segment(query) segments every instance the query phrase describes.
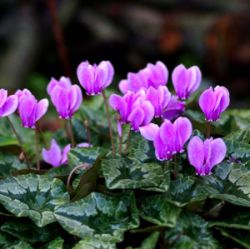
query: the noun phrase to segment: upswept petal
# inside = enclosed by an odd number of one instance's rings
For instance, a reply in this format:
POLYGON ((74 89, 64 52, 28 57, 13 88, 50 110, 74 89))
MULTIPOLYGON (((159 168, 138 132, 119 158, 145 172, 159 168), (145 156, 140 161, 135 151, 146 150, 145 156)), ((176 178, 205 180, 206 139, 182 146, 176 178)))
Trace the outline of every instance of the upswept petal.
POLYGON ((168 120, 164 120, 164 121, 160 127, 159 134, 160 134, 160 138, 164 144, 165 147, 167 152, 173 154, 171 153, 175 154, 175 136, 176 134, 174 125, 168 120))
POLYGON ((227 149, 227 148, 224 141, 220 138, 216 138, 218 139, 214 139, 211 143, 211 149, 210 166, 210 170, 216 165, 222 162, 222 161, 225 157, 227 149))
POLYGON ((139 130, 142 136, 146 139, 151 141, 155 141, 154 140, 156 136, 159 131, 159 126, 153 123, 151 123, 145 126, 140 127, 139 130))
POLYGON ((86 91, 87 94, 92 95, 94 94, 95 73, 95 68, 87 62, 83 62, 78 66, 77 71, 77 76, 79 81, 82 86, 86 91))
POLYGON ((123 94, 127 93, 130 89, 130 88, 128 80, 121 80, 119 84, 119 89, 123 94))
POLYGON ((7 99, 8 93, 8 91, 4 89, 0 89, 0 108, 3 106, 7 99))
POLYGON ((69 95, 70 112, 70 115, 73 115, 80 107, 82 103, 83 98, 82 96, 82 92, 79 86, 77 85, 73 85, 70 90, 69 95))
POLYGON ((37 102, 32 96, 30 97, 26 97, 21 99, 23 100, 19 103, 19 113, 23 126, 27 128, 34 128, 35 122, 35 109, 37 102))
POLYGON ((205 115, 206 119, 209 120, 211 119, 211 113, 215 107, 216 101, 213 91, 212 87, 211 86, 210 88, 204 91, 200 96, 199 101, 199 105, 201 109, 205 115))
POLYGON ((175 91, 179 98, 185 98, 185 91, 187 87, 187 79, 186 68, 183 64, 179 64, 173 71, 172 76, 172 80, 175 91))
POLYGON ((152 104, 148 101, 144 101, 141 105, 140 107, 143 111, 144 112, 144 116, 143 123, 140 125, 145 125, 149 124, 152 120, 154 116, 154 108, 152 104))
POLYGON ((135 131, 138 131, 139 128, 142 124, 144 120, 145 114, 144 116, 144 111, 139 107, 136 108, 136 109, 132 111, 130 115, 128 117, 128 121, 129 121, 131 125, 131 129, 135 131))
POLYGON ((5 102, 0 108, 0 116, 3 117, 7 116, 15 112, 17 108, 18 104, 18 99, 16 95, 12 95, 8 97, 7 98, 5 102))
POLYGON ((177 152, 182 152, 184 144, 185 144, 190 137, 192 133, 192 125, 189 119, 183 117, 179 117, 174 123, 176 133, 175 138, 176 136, 176 142, 175 147, 177 152))
POLYGON ((190 164, 195 167, 197 174, 203 174, 204 168, 203 170, 204 156, 204 147, 203 142, 198 136, 194 136, 190 141, 187 147, 188 157, 190 164))
POLYGON ((43 99, 41 100, 36 104, 35 111, 35 121, 38 121, 47 111, 49 103, 47 99, 43 99))
POLYGON ((67 162, 68 158, 68 154, 71 148, 71 145, 69 144, 63 149, 61 157, 60 165, 68 163, 67 162))
POLYGON ((60 148, 54 139, 52 139, 50 148, 48 150, 44 149, 42 150, 42 154, 43 160, 49 164, 50 164, 55 167, 56 167, 60 166, 61 158, 61 150, 60 148))
POLYGON ((200 70, 198 66, 193 66, 188 70, 192 71, 192 75, 193 81, 192 79, 192 84, 190 84, 187 90, 188 90, 188 95, 189 95, 194 92, 199 88, 201 81, 202 75, 200 70))

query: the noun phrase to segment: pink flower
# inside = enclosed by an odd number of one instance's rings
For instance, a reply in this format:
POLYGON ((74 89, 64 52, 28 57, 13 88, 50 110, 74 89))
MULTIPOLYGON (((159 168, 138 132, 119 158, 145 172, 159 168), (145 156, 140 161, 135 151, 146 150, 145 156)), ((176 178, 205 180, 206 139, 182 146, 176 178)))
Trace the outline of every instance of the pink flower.
POLYGON ((69 144, 63 149, 61 150, 59 146, 55 140, 53 139, 52 138, 50 149, 47 150, 43 148, 42 153, 43 160, 54 167, 57 167, 67 163, 68 158, 68 154, 71 148, 71 145, 69 144))
POLYGON ((221 113, 226 110, 226 109, 229 105, 230 101, 229 91, 225 87, 221 86, 216 86, 214 89, 211 87, 203 92, 200 97, 199 100, 199 105, 205 116, 208 121, 217 121, 220 117, 221 113))
POLYGON ((112 65, 109 61, 103 61, 98 64, 98 65, 94 64, 94 65, 89 64, 89 62, 85 61, 87 62, 83 62, 78 66, 77 71, 77 76, 80 83, 82 87, 86 90, 86 94, 89 95, 96 95, 101 93, 104 89, 110 85, 113 79, 114 73, 114 69, 112 65))
POLYGON ((143 91, 136 92, 138 93, 129 92, 123 96, 122 97, 118 95, 114 94, 111 95, 110 98, 109 102, 111 107, 115 110, 119 112, 120 118, 120 123, 122 124, 126 123, 130 123, 131 127, 134 131, 138 131, 138 130, 140 126, 144 126, 150 123, 154 116, 154 108, 152 104, 147 100, 146 99, 145 92, 143 91))
POLYGON ((65 77, 61 77, 58 81, 53 78, 51 80, 49 84, 48 85, 47 90, 51 98, 51 100, 56 109, 59 114, 59 117, 63 119, 67 119, 71 118, 74 114, 80 107, 83 99, 81 90, 79 86, 77 85, 72 85, 70 79, 65 77))
POLYGON ((18 98, 14 95, 12 95, 8 96, 8 91, 4 89, 0 89, 0 117, 4 117, 8 116, 16 111, 18 104, 18 98))
POLYGON ((172 158, 176 153, 182 153, 184 150, 184 146, 187 141, 190 137, 192 133, 192 126, 191 122, 186 118, 180 117, 173 122, 173 124, 170 120, 165 120, 160 127, 157 125, 152 123, 146 126, 140 128, 141 135, 148 140, 153 141, 155 150, 155 153, 158 160, 168 160, 172 158))
POLYGON ((225 157, 227 149, 225 144, 223 140, 220 138, 215 139, 211 138, 207 139, 203 142, 198 136, 194 136, 190 141, 188 145, 188 158, 191 165, 195 168, 196 172, 197 175, 201 175, 202 176, 206 175, 210 175, 213 168, 215 166, 221 162, 222 162, 225 157))
POLYGON ((199 88, 201 81, 201 73, 200 69, 196 66, 193 66, 189 68, 186 68, 183 64, 179 64, 173 71, 172 76, 172 80, 174 88, 176 93, 179 98, 184 100, 188 98, 194 92, 199 88))
POLYGON ((31 94, 29 90, 25 89, 23 91, 19 90, 15 93, 18 98, 18 112, 22 122, 22 125, 26 128, 35 128, 35 125, 38 120, 47 112, 48 106, 49 104, 47 99, 43 99, 39 101, 37 101, 35 97, 31 94))
POLYGON ((125 94, 129 91, 136 92, 142 89, 146 89, 150 87, 157 88, 162 85, 166 85, 168 80, 168 70, 166 66, 162 62, 158 61, 154 66, 154 64, 148 63, 146 67, 138 72, 139 73, 128 73, 127 79, 126 80, 122 80, 119 84, 119 88, 121 92, 125 94))

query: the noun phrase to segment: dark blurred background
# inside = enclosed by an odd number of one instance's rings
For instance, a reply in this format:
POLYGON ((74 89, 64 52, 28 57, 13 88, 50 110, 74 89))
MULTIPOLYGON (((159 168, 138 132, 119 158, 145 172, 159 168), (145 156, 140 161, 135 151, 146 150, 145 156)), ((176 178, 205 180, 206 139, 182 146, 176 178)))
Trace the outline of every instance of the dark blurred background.
POLYGON ((75 73, 77 65, 82 61, 98 62, 104 59, 112 62, 116 71, 115 86, 121 78, 125 78, 128 71, 136 71, 150 62, 161 60, 167 65, 170 72, 177 64, 182 63, 188 66, 195 64, 200 65, 203 75, 203 85, 216 84, 225 85, 230 89, 234 107, 250 107, 250 0, 136 0, 132 1, 104 0, 12 0, 0 0, 0 86, 13 90, 28 86, 39 97, 44 97, 46 85, 52 76, 57 78, 62 75, 69 75, 76 82, 75 73))

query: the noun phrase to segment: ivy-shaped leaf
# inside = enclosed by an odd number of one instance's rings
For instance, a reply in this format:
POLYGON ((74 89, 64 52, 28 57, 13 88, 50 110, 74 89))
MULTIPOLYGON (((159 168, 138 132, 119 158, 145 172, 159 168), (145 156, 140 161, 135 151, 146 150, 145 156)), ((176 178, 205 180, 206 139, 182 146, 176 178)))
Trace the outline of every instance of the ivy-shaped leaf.
POLYGON ((37 226, 41 227, 46 225, 55 221, 54 213, 54 209, 59 206, 68 202, 69 200, 69 196, 65 189, 64 183, 57 179, 51 180, 45 175, 39 175, 29 174, 27 175, 23 175, 16 177, 10 177, 6 179, 0 181, 0 201, 6 209, 10 212, 14 214, 18 217, 28 217, 34 221, 37 226))
POLYGON ((115 243, 99 240, 95 238, 88 237, 84 239, 79 241, 73 248, 74 249, 115 249, 117 248, 115 243))
POLYGON ((116 156, 118 157, 107 158, 102 161, 102 171, 105 178, 106 184, 109 189, 140 189, 162 191, 162 192, 167 191, 170 179, 169 178, 169 174, 165 174, 161 165, 154 163, 143 163, 136 160, 132 160, 127 158, 116 156))
POLYGON ((177 222, 177 226, 176 227, 166 231, 165 236, 166 244, 166 248, 177 249, 216 249, 221 248, 216 240, 214 239, 209 230, 207 222, 197 215, 192 213, 182 213, 179 218, 177 222))
POLYGON ((49 241, 54 238, 57 231, 56 226, 54 226, 54 224, 46 226, 42 228, 37 227, 35 224, 29 221, 29 222, 22 220, 16 220, 14 221, 9 221, 5 223, 1 226, 1 231, 2 231, 20 240, 25 241, 32 244, 35 243, 39 242, 43 243, 49 241))
POLYGON ((130 229, 138 227, 139 224, 138 213, 132 193, 125 193, 118 197, 113 197, 94 192, 86 197, 75 202, 58 207, 55 213, 56 218, 63 228, 70 233, 86 240, 88 238, 95 238, 98 240, 105 242, 113 242, 113 243, 121 241, 124 232, 130 229))
POLYGON ((140 216, 145 220, 152 223, 157 225, 169 227, 173 227, 176 225, 177 219, 180 213, 181 209, 168 202, 168 201, 165 194, 158 194, 156 195, 148 196, 144 195, 140 197, 139 204, 139 208, 140 216))

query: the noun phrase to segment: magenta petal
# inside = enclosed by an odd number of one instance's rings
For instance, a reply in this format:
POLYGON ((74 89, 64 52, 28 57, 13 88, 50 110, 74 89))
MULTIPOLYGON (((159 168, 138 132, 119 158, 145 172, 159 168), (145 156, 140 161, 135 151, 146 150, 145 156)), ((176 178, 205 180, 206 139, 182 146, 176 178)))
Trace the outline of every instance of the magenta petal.
POLYGON ((154 140, 156 136, 159 131, 159 126, 153 123, 151 123, 147 125, 139 128, 141 135, 146 139, 152 141, 154 140))
POLYGON ((216 165, 222 162, 225 157, 227 149, 225 144, 223 140, 220 138, 216 138, 218 139, 214 139, 211 143, 211 153, 210 160, 211 168, 212 168, 216 165))
POLYGON ((26 97, 22 98, 22 100, 19 104, 19 113, 23 126, 27 128, 34 128, 35 122, 35 110, 37 102, 32 96, 30 97, 26 97))
POLYGON ((63 149, 62 156, 60 164, 63 165, 61 164, 66 164, 68 160, 68 154, 71 148, 71 145, 69 144, 63 149))
POLYGON ((155 66, 155 70, 158 78, 158 83, 162 85, 165 85, 167 83, 168 77, 168 70, 164 63, 160 62, 162 61, 157 61, 155 66))
POLYGON ((109 103, 112 108, 117 111, 118 110, 121 108, 122 101, 122 97, 116 94, 112 94, 109 99, 109 103))
POLYGON ((163 142, 166 146, 166 149, 168 153, 175 153, 175 128, 173 124, 168 120, 165 120, 163 124, 161 126, 159 131, 160 137, 163 142))
POLYGON ((87 94, 94 94, 94 89, 95 75, 95 71, 94 67, 87 62, 83 62, 78 66, 77 71, 77 76, 80 83, 85 90, 86 90, 87 94))
POLYGON ((132 111, 132 112, 128 117, 128 121, 130 121, 131 127, 134 131, 137 131, 142 124, 144 119, 144 111, 139 107, 132 111))
POLYGON ((42 150, 42 154, 43 160, 49 164, 53 165, 51 166, 57 167, 61 165, 61 157, 62 159, 61 150, 60 148, 54 139, 52 139, 51 146, 49 149, 49 150, 44 149, 42 150))
POLYGON ((204 156, 204 149, 203 142, 198 136, 194 136, 190 141, 187 148, 188 154, 188 158, 191 165, 195 167, 197 174, 203 174, 204 168, 203 170, 204 156))
POLYGON ((43 99, 39 101, 36 106, 35 121, 38 121, 47 111, 49 103, 47 99, 43 99))
POLYGON ((199 105, 201 109, 205 115, 206 119, 209 120, 211 119, 211 113, 213 110, 216 103, 216 100, 212 89, 210 86, 210 88, 204 91, 200 96, 199 101, 199 105))
POLYGON ((192 133, 192 125, 188 118, 179 117, 174 123, 175 128, 176 132, 176 137, 175 135, 176 140, 176 144, 175 144, 177 153, 178 152, 181 152, 183 149, 184 144, 185 144, 190 137, 192 133))
POLYGON ((16 95, 13 95, 9 96, 5 102, 0 108, 0 116, 3 117, 7 116, 15 112, 17 108, 18 104, 18 99, 16 95))
POLYGON ((143 124, 140 125, 145 125, 149 124, 152 120, 154 116, 154 108, 150 102, 149 101, 145 101, 140 105, 142 106, 140 106, 144 113, 144 117, 143 124))
POLYGON ((3 89, 0 89, 0 108, 3 106, 7 99, 8 94, 7 90, 3 89))
POLYGON ((199 88, 201 81, 202 77, 201 72, 199 68, 200 67, 194 66, 192 66, 192 67, 188 69, 192 71, 192 77, 193 79, 191 83, 188 88, 188 93, 190 94, 194 92, 199 88))
POLYGON ((186 71, 187 71, 186 67, 182 64, 179 64, 173 71, 172 76, 172 80, 175 91, 179 98, 184 98, 185 96, 185 91, 187 87, 187 76, 186 71))
POLYGON ((114 73, 114 69, 112 65, 109 61, 103 61, 98 65, 97 70, 96 81, 98 82, 99 80, 100 84, 100 88, 101 90, 105 88, 110 85, 113 79, 114 73))
POLYGON ((119 90, 124 94, 130 90, 128 80, 121 80, 119 84, 119 90))
POLYGON ((70 90, 69 95, 70 113, 71 111, 70 115, 73 115, 80 107, 83 99, 81 90, 79 86, 77 85, 73 85, 70 90))

